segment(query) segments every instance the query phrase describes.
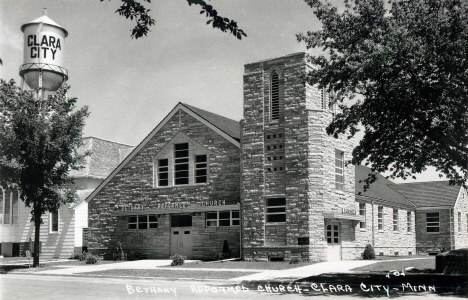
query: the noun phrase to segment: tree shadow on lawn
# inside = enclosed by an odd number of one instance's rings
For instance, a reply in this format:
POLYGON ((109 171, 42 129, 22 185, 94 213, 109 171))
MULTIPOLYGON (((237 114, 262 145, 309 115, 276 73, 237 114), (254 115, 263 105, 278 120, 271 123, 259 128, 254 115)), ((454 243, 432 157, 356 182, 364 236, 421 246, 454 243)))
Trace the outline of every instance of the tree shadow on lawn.
POLYGON ((30 267, 27 265, 2 265, 4 266, 0 266, 0 274, 6 274, 13 271, 23 269, 27 269, 30 267))

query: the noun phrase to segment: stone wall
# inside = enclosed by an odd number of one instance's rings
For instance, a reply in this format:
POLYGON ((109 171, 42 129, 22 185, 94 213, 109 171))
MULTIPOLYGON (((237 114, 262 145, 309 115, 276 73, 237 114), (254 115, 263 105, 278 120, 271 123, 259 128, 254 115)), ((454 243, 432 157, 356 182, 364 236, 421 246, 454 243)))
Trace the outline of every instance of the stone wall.
MULTIPOLYGON (((355 228, 355 241, 352 243, 347 243, 343 247, 343 256, 346 259, 353 259, 360 258, 364 250, 366 244, 370 244, 374 246, 375 254, 406 256, 407 255, 416 255, 416 250, 415 219, 414 211, 410 210, 411 216, 410 231, 407 230, 407 210, 400 208, 398 210, 398 229, 396 232, 393 227, 393 207, 384 206, 382 203, 374 203, 374 215, 372 216, 372 203, 366 203, 366 228, 360 228, 359 223, 355 228), (383 227, 380 231, 378 227, 378 206, 383 206, 383 227)), ((359 209, 359 204, 356 202, 356 209, 359 209)))
MULTIPOLYGON (((281 256, 286 258, 294 256, 298 256, 314 261, 322 261, 326 259, 326 241, 324 241, 324 212, 339 211, 343 208, 349 209, 354 206, 354 169, 351 165, 345 168, 344 192, 335 189, 335 148, 344 151, 346 161, 350 159, 353 142, 344 138, 334 139, 326 134, 326 128, 332 118, 332 110, 322 109, 320 89, 305 84, 302 76, 306 73, 308 66, 303 52, 283 57, 246 65, 244 77, 244 118, 242 125, 241 161, 242 161, 241 193, 243 212, 243 235, 244 257, 250 259, 261 257, 281 256), (282 224, 265 224, 266 199, 271 197, 284 197, 286 201, 286 222, 282 224), (281 88, 280 105, 284 105, 278 120, 272 120, 270 114, 270 78, 273 71, 279 73, 281 88), (281 151, 277 148, 273 155, 271 145, 283 143, 281 151), (274 163, 269 160, 272 156, 282 156, 282 161, 274 163), (298 245, 299 238, 308 238, 308 245, 298 245), (269 170, 275 166, 285 166, 276 170, 269 170), (283 232, 286 239, 283 247, 283 232), (276 140, 271 139, 276 133, 276 140)), ((354 235, 354 229, 349 223, 342 228, 350 238, 354 235)))
MULTIPOLYGON (((187 203, 191 206, 201 206, 202 201, 225 200, 225 205, 236 204, 240 202, 240 167, 239 148, 235 145, 184 111, 179 109, 159 130, 102 189, 89 203, 88 211, 89 215, 88 250, 97 253, 109 253, 113 252, 118 241, 122 241, 127 249, 132 248, 153 257, 169 257, 169 216, 162 213, 158 221, 158 229, 152 230, 139 230, 132 232, 128 232, 126 218, 111 214, 124 205, 140 206, 147 210, 160 208, 164 203, 187 203), (195 143, 206 149, 208 153, 208 183, 160 187, 154 186, 154 171, 153 158, 164 148, 173 141, 176 136, 178 141, 185 139, 189 144, 195 143)), ((197 247, 203 247, 209 251, 213 245, 209 243, 201 245, 207 240, 200 238, 194 240, 193 254, 195 258, 202 258, 197 247)), ((204 227, 204 221, 197 220, 200 216, 194 215, 193 219, 194 229, 204 227)), ((228 238, 223 239, 231 240, 234 248, 235 242, 231 236, 238 235, 238 226, 227 233, 228 238)), ((206 233, 213 229, 207 229, 203 234, 212 239, 211 233, 206 233)), ((214 230, 220 233, 225 229, 214 230)), ((136 215, 145 211, 136 211, 136 215)))
POLYGON ((450 250, 451 249, 450 232, 451 223, 450 216, 450 209, 432 209, 430 210, 421 210, 416 211, 416 247, 418 253, 425 253, 428 249, 435 248, 450 250), (426 221, 426 213, 432 213, 435 212, 439 212, 439 224, 440 222, 439 232, 427 232, 426 221))
POLYGON ((454 234, 454 249, 464 248, 468 248, 468 196, 466 190, 462 187, 453 211, 454 221, 454 229, 455 227, 454 234), (458 213, 460 213, 461 218, 459 219, 458 213))

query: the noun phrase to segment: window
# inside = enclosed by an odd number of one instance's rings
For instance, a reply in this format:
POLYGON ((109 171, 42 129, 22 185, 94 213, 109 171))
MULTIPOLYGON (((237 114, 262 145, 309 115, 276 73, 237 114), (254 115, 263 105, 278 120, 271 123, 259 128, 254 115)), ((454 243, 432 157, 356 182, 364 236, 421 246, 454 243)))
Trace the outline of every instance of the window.
POLYGON ((174 173, 175 185, 189 184, 189 147, 188 143, 183 143, 181 144, 175 144, 174 151, 174 173))
MULTIPOLYGON (((366 207, 365 203, 359 203, 359 214, 360 216, 364 216, 364 220, 365 220, 366 212, 366 207)), ((366 228, 366 223, 365 221, 361 221, 360 224, 360 228, 366 228)))
POLYGON ((271 198, 266 200, 266 223, 281 222, 285 222, 286 220, 286 199, 284 198, 271 198))
POLYGON ((398 231, 398 209, 395 209, 394 207, 393 212, 393 229, 394 231, 398 231))
POLYGON ((458 232, 462 233, 460 232, 462 231, 461 226, 461 212, 458 212, 457 214, 458 220, 457 225, 458 223, 458 232))
POLYGON ((439 222, 439 212, 434 212, 436 213, 426 213, 426 224, 427 232, 435 232, 435 233, 439 232, 440 223, 439 222))
POLYGON ((142 229, 140 230, 149 229, 154 229, 158 228, 158 221, 157 216, 153 214, 154 215, 133 215, 128 217, 128 229, 142 229))
POLYGON ((206 183, 207 181, 207 155, 196 155, 195 158, 195 183, 206 183))
POLYGON ((279 90, 279 77, 276 71, 273 71, 272 75, 271 76, 271 120, 275 120, 279 119, 279 90))
POLYGON ((378 206, 378 230, 383 230, 383 206, 378 206))
POLYGON ((5 194, 4 211, 4 224, 11 224, 11 207, 12 209, 11 202, 11 194, 10 190, 6 190, 4 194, 5 194))
POLYGON ((4 196, 5 196, 5 192, 2 188, 1 190, 2 192, 2 196, 0 198, 0 225, 4 224, 3 223, 3 205, 5 201, 4 196))
POLYGON ((238 226, 240 225, 239 212, 240 211, 216 211, 214 212, 207 212, 206 215, 206 227, 219 227, 238 226))
POLYGON ((171 218, 171 227, 191 227, 192 225, 192 216, 190 215, 172 215, 171 218))
POLYGON ((339 150, 335 150, 335 185, 337 190, 339 190, 343 191, 344 189, 344 152, 339 150))
POLYGON ((169 181, 168 178, 168 159, 162 159, 158 160, 158 185, 161 186, 168 186, 169 181))
POLYGON ((50 221, 49 219, 50 225, 49 224, 50 229, 49 233, 54 233, 59 231, 59 214, 58 210, 54 210, 56 211, 50 212, 50 221))
POLYGON ((326 110, 330 109, 329 104, 329 96, 325 88, 322 88, 321 91, 321 108, 325 110, 326 110))
POLYGON ((412 231, 411 228, 412 227, 411 220, 411 212, 409 211, 407 211, 407 232, 411 232, 412 231))

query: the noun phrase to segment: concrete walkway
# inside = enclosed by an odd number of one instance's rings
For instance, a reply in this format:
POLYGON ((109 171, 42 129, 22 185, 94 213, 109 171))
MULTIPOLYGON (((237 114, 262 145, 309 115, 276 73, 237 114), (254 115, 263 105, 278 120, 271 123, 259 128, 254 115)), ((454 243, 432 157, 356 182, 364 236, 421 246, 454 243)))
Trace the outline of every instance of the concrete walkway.
MULTIPOLYGON (((68 268, 53 270, 41 271, 35 273, 37 274, 43 274, 66 275, 71 275, 81 273, 102 271, 116 269, 154 269, 161 266, 170 266, 172 260, 139 260, 137 261, 132 261, 120 262, 105 264, 99 264, 99 262, 96 264, 86 264, 82 266, 75 266, 68 268)), ((194 262, 196 261, 190 260, 186 260, 185 263, 194 262)))
POLYGON ((273 270, 236 278, 230 279, 230 281, 239 281, 276 280, 294 280, 310 276, 319 275, 325 273, 343 273, 348 272, 352 269, 376 263, 382 261, 370 260, 363 260, 359 261, 339 261, 323 262, 309 265, 297 268, 282 270, 273 270))

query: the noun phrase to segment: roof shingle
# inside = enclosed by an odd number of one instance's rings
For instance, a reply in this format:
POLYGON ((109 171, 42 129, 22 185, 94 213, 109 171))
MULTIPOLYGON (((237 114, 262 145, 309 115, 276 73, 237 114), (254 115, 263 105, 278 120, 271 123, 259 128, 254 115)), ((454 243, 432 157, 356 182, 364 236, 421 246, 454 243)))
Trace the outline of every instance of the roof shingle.
POLYGON ((241 134, 240 122, 205 110, 197 108, 193 106, 184 103, 180 103, 184 106, 207 121, 227 134, 231 137, 240 142, 240 132, 241 134))
POLYGON ((364 189, 364 181, 368 176, 372 172, 370 168, 361 165, 357 165, 355 168, 355 190, 357 197, 371 198, 376 200, 380 200, 386 202, 390 202, 397 205, 401 205, 405 206, 416 207, 404 197, 390 187, 395 184, 380 174, 377 174, 377 180, 373 183, 370 186, 365 192, 364 189))
POLYGON ((449 185, 449 181, 432 181, 430 182, 420 182, 397 184, 393 184, 391 187, 412 202, 418 207, 454 206, 458 196, 461 187, 457 185, 449 185))
POLYGON ((91 177, 103 179, 107 177, 118 165, 122 161, 121 158, 126 156, 129 152, 127 151, 133 148, 133 146, 114 142, 93 137, 85 137, 83 140, 83 145, 78 149, 78 153, 83 153, 87 151, 91 151, 91 154, 84 158, 83 168, 79 170, 71 170, 70 175, 75 178, 86 177, 91 177))

